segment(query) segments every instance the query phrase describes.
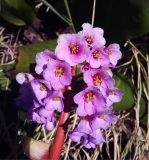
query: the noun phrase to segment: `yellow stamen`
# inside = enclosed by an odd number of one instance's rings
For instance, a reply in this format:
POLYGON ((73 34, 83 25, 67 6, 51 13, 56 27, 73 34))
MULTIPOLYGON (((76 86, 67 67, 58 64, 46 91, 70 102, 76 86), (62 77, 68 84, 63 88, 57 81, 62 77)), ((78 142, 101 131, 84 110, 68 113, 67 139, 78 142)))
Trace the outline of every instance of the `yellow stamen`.
POLYGON ((56 70, 56 74, 59 78, 60 77, 64 74, 65 71, 63 67, 58 67, 56 70))
POLYGON ((93 77, 93 83, 96 85, 101 85, 102 82, 101 75, 97 73, 97 75, 96 73, 93 77))
POLYGON ((111 55, 112 55, 112 51, 110 50, 108 50, 108 54, 111 55))
POLYGON ((103 114, 99 116, 100 119, 104 119, 105 117, 105 115, 103 114))
POLYGON ((86 102, 88 102, 93 101, 94 97, 94 93, 91 91, 85 94, 85 98, 86 102))
POLYGON ((114 95, 115 93, 115 91, 111 90, 110 92, 109 90, 109 95, 114 95))
POLYGON ((96 51, 93 52, 93 58, 97 59, 100 58, 100 52, 96 50, 96 51))
POLYGON ((43 84, 41 84, 40 89, 42 91, 46 91, 47 89, 45 85, 43 84))
POLYGON ((69 47, 71 54, 78 54, 79 52, 79 46, 77 44, 73 43, 69 46, 69 47))
POLYGON ((60 97, 56 96, 54 96, 53 99, 53 101, 59 101, 60 99, 60 97))

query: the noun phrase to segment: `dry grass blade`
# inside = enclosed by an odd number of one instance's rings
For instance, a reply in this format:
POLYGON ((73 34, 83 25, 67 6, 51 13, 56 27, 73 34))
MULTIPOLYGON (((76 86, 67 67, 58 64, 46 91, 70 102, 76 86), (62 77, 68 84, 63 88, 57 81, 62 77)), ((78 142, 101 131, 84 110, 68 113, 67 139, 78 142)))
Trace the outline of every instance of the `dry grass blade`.
POLYGON ((0 63, 1 65, 5 64, 6 65, 12 63, 14 63, 15 56, 15 52, 16 48, 17 48, 15 43, 15 39, 13 35, 8 35, 4 33, 4 28, 2 27, 0 27, 0 63))

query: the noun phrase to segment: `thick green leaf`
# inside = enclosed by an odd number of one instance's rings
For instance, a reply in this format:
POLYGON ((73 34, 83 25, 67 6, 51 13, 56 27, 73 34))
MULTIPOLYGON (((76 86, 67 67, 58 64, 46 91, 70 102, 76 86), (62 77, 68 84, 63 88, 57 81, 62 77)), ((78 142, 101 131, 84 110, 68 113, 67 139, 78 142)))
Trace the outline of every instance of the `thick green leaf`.
POLYGON ((132 86, 130 82, 131 81, 128 81, 127 77, 125 77, 119 74, 120 75, 114 75, 114 78, 116 82, 116 87, 117 87, 123 90, 124 94, 122 99, 121 102, 117 103, 116 102, 113 106, 115 110, 126 109, 130 109, 134 104, 134 98, 132 86))
POLYGON ((148 102, 147 104, 147 99, 142 96, 141 98, 140 105, 140 109, 139 116, 140 118, 144 117, 147 113, 147 106, 148 102))
POLYGON ((30 66, 35 63, 35 57, 37 53, 42 51, 46 49, 53 50, 55 49, 56 44, 56 40, 47 40, 47 41, 31 44, 20 47, 19 53, 20 53, 17 66, 16 67, 16 72, 29 72, 30 70, 30 66))
MULTIPOLYGON (((35 19, 36 16, 35 11, 34 5, 32 2, 32 5, 25 0, 1 0, 1 4, 0 8, 1 8, 0 12, 0 16, 6 20, 7 21, 13 24, 18 25, 25 25, 26 23, 31 24, 32 24, 35 19)), ((34 0, 30 0, 32 1, 34 0)))
POLYGON ((143 118, 140 119, 140 123, 144 125, 145 126, 147 126, 148 117, 147 113, 144 117, 143 115, 143 118))
POLYGON ((21 26, 26 25, 26 22, 23 20, 12 14, 6 10, 7 11, 0 12, 1 17, 10 23, 15 24, 13 25, 21 26))
MULTIPOLYGON (((103 28, 105 31, 105 35, 106 39, 110 41, 110 42, 117 41, 127 40, 129 38, 135 37, 149 32, 149 1, 147 0, 98 0, 100 1, 96 1, 95 24, 94 26, 98 26, 103 28)), ((74 25, 76 26, 77 30, 80 30, 82 23, 87 22, 91 23, 92 9, 93 5, 93 1, 89 0, 71 0, 73 1, 69 1, 71 9, 72 15, 73 20, 74 18, 74 25), (86 12, 83 11, 88 11, 86 12)))

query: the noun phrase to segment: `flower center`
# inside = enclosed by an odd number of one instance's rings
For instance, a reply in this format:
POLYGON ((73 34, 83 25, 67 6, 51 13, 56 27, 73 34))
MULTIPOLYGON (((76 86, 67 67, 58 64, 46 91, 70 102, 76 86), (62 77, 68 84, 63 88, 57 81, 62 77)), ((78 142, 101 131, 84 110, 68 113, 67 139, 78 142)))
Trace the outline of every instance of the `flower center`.
POLYGON ((109 95, 114 95, 115 93, 115 91, 114 90, 110 90, 109 93, 109 95))
POLYGON ((88 102, 93 101, 94 97, 94 93, 91 91, 85 94, 85 101, 88 102))
POLYGON ((56 96, 54 96, 53 99, 53 101, 59 101, 60 99, 60 97, 56 96))
POLYGON ((100 52, 97 50, 96 50, 91 54, 93 54, 93 58, 96 59, 100 58, 100 52))
POLYGON ((85 36, 85 39, 88 44, 92 44, 93 42, 93 38, 90 36, 85 36))
POLYGON ((110 50, 108 50, 108 54, 111 55, 112 55, 112 51, 110 50))
POLYGON ((78 54, 79 52, 79 46, 77 44, 73 43, 69 46, 69 47, 71 54, 78 54))
POLYGON ((101 85, 102 81, 102 78, 100 74, 98 73, 93 76, 93 81, 94 85, 101 85))
POLYGON ((99 116, 100 119, 104 119, 105 117, 105 115, 103 114, 99 116))
POLYGON ((63 67, 58 67, 56 70, 56 76, 60 77, 64 74, 65 70, 63 67))
POLYGON ((42 91, 46 91, 47 89, 45 85, 43 84, 41 84, 40 89, 42 91))

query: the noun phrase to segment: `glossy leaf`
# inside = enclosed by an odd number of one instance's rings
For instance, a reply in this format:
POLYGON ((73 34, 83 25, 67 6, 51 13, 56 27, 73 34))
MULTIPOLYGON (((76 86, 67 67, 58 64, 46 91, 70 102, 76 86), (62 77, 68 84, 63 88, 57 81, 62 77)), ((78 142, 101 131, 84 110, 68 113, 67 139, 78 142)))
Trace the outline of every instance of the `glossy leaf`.
MULTIPOLYGON (((142 35, 149 32, 149 1, 147 0, 100 0, 96 2, 95 22, 94 26, 98 26, 104 29, 105 31, 105 36, 106 38, 109 42, 126 40, 129 38, 134 38, 134 37, 142 35)), ((73 20, 74 18, 74 24, 78 31, 79 30, 80 30, 82 23, 87 22, 91 23, 92 13, 93 1, 89 0, 71 0, 73 1, 69 1, 71 9, 72 15, 73 20), (88 12, 83 12, 86 11, 88 12)))
POLYGON ((4 11, 0 13, 1 17, 10 23, 14 24, 15 25, 21 26, 26 25, 26 22, 23 20, 14 15, 7 11, 4 11))
POLYGON ((140 118, 144 117, 147 113, 147 99, 142 96, 141 98, 140 105, 140 109, 139 116, 140 118))
POLYGON ((114 75, 114 78, 116 82, 116 87, 117 87, 123 90, 124 94, 122 99, 121 102, 117 103, 116 102, 113 106, 115 110, 126 109, 130 109, 134 104, 134 97, 133 88, 130 82, 131 81, 128 81, 127 77, 123 77, 125 76, 118 74, 120 75, 114 75))
MULTIPOLYGON (((25 25, 26 23, 31 24, 32 24, 35 19, 36 16, 35 11, 34 5, 33 3, 29 3, 25 0, 1 0, 1 5, 0 16, 6 20, 7 21, 13 24, 21 26, 21 25, 25 25)), ((34 0, 30 0, 32 1, 34 0)))
POLYGON ((147 126, 147 122, 149 117, 148 117, 147 113, 145 116, 142 116, 144 117, 140 119, 140 123, 144 125, 145 126, 147 126))
POLYGON ((31 44, 20 47, 19 53, 20 53, 18 60, 18 63, 16 67, 16 72, 29 72, 30 70, 31 65, 35 63, 35 57, 37 53, 42 51, 46 49, 53 50, 55 49, 56 44, 56 40, 47 40, 47 41, 31 44))

